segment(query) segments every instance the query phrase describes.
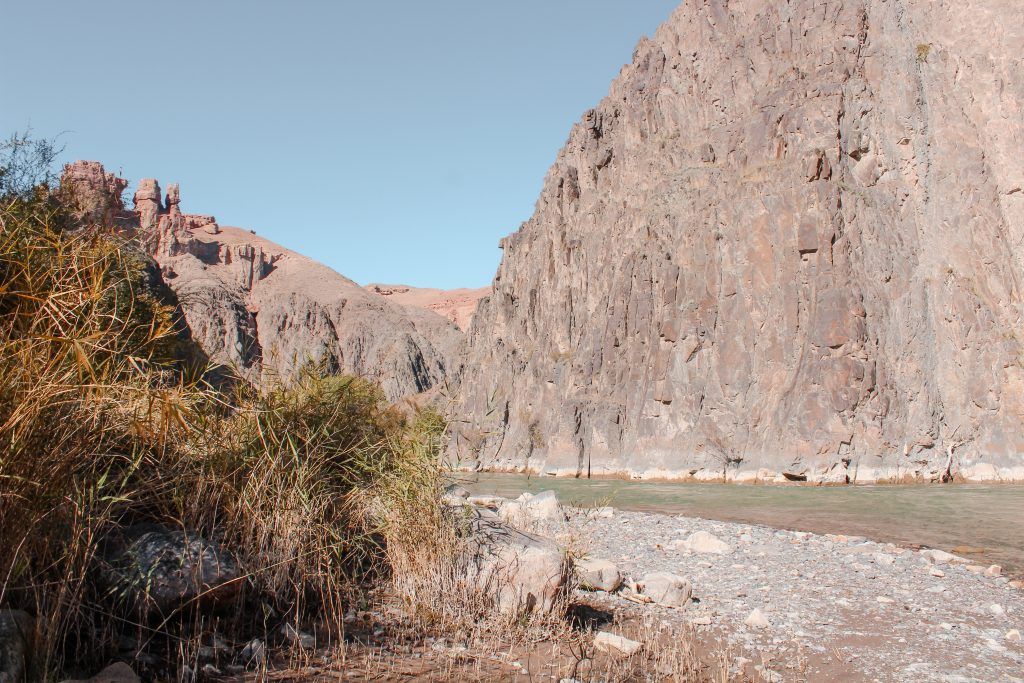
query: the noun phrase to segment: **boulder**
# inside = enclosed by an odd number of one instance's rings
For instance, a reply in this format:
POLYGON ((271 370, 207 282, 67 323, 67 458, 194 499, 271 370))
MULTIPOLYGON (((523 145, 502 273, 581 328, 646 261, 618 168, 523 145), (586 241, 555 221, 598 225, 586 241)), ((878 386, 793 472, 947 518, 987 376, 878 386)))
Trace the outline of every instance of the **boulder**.
POLYGON ((595 558, 584 558, 576 562, 574 567, 576 576, 582 588, 586 590, 612 592, 618 589, 622 582, 622 577, 617 565, 607 560, 595 558))
POLYGON ((442 494, 442 503, 449 506, 454 506, 465 505, 470 497, 470 492, 460 485, 456 484, 446 486, 442 494))
POLYGON ((676 608, 686 607, 691 597, 692 589, 690 584, 684 577, 664 572, 656 572, 645 575, 641 581, 642 593, 659 605, 676 608))
POLYGON ((25 611, 4 609, 0 611, 0 683, 20 683, 24 680, 33 628, 33 619, 25 611))
POLYGON ((730 554, 733 550, 730 545, 708 532, 704 531, 699 531, 694 533, 684 542, 677 544, 678 548, 687 550, 696 553, 723 554, 730 554))
POLYGON ((925 549, 920 551, 920 556, 927 561, 933 564, 944 564, 956 562, 959 558, 952 554, 938 549, 925 549))
POLYGON ((524 492, 517 500, 525 509, 531 519, 538 520, 553 520, 564 519, 564 514, 558 501, 555 492, 550 490, 536 494, 532 494, 524 492))
POLYGON ((172 531, 153 525, 142 525, 125 530, 123 537, 111 542, 105 554, 108 577, 119 595, 125 596, 130 603, 145 613, 167 614, 177 609, 194 605, 203 607, 226 602, 236 597, 242 586, 240 568, 234 558, 216 542, 207 539, 195 532, 182 530, 172 531))
POLYGON ((593 642, 595 648, 600 651, 619 657, 628 657, 634 655, 643 647, 642 643, 605 631, 600 631, 595 636, 593 642))
POLYGON ((504 522, 516 526, 530 526, 538 522, 564 520, 565 515, 553 491, 546 491, 535 495, 525 492, 515 500, 502 502, 498 510, 499 515, 504 522))
POLYGON ((140 679, 129 665, 123 662, 118 662, 108 666, 98 673, 90 678, 86 679, 67 680, 63 683, 140 683, 140 679))
POLYGON ((515 529, 494 516, 478 509, 470 523, 470 532, 464 572, 466 580, 482 593, 490 596, 499 612, 508 615, 549 612, 555 607, 567 584, 568 564, 565 552, 551 540, 515 529))
POLYGON ((258 666, 264 662, 266 658, 266 647, 263 641, 259 639, 253 639, 243 647, 239 655, 240 662, 249 669, 258 666))

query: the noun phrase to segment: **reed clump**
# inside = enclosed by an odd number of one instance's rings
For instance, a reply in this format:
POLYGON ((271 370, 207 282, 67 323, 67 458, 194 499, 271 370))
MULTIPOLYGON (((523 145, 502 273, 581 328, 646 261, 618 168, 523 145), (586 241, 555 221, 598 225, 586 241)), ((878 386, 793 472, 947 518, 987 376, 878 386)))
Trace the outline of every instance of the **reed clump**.
POLYGON ((259 390, 236 381, 213 386, 211 369, 189 339, 172 295, 161 287, 152 262, 130 239, 109 226, 77 224, 61 195, 45 182, 26 188, 0 184, 0 608, 23 609, 35 617, 32 676, 40 679, 58 675, 73 663, 85 670, 110 662, 121 635, 134 631, 141 648, 162 647, 163 658, 186 658, 213 622, 184 608, 155 622, 122 607, 98 578, 105 538, 130 525, 148 522, 213 538, 238 560, 244 574, 239 606, 216 620, 236 638, 277 632, 282 623, 322 623, 342 630, 346 607, 361 600, 367 589, 393 577, 396 562, 441 538, 439 443, 445 425, 435 412, 404 415, 388 405, 378 387, 358 378, 326 376, 311 364, 295 380, 259 390))

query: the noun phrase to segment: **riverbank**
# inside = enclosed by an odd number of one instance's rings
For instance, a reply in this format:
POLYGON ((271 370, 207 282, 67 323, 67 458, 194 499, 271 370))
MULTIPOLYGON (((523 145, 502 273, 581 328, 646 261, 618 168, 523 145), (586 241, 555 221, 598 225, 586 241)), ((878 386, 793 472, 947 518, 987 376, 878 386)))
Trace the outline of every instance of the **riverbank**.
POLYGON ((755 680, 1018 681, 1024 668, 1024 646, 1018 635, 1024 628, 1024 591, 994 569, 932 551, 918 551, 854 537, 777 530, 767 527, 659 514, 605 510, 605 517, 585 511, 570 512, 566 521, 547 522, 541 531, 584 550, 587 555, 612 561, 629 582, 653 572, 668 572, 685 577, 693 586, 693 601, 683 610, 634 603, 628 593, 588 593, 586 597, 607 610, 654 614, 667 626, 693 625, 703 646, 729 650, 734 667, 741 667, 755 680), (727 553, 693 552, 684 541, 697 532, 711 533, 729 547, 727 553))
POLYGON ((908 547, 927 546, 961 554, 968 548, 976 564, 1000 564, 1007 574, 1024 577, 1024 486, 971 484, 926 486, 820 487, 798 485, 744 486, 717 484, 658 483, 608 479, 572 479, 489 473, 479 473, 462 483, 475 492, 514 498, 524 491, 554 490, 563 503, 587 507, 605 505, 629 511, 666 513, 824 534, 831 533, 859 536, 908 547))

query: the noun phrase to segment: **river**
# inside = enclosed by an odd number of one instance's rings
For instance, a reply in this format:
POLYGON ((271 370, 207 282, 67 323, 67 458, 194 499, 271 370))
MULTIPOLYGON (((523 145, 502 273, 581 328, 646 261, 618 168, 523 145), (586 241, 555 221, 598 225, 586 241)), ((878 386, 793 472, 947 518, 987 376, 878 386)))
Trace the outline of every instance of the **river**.
POLYGON ((968 484, 956 485, 821 487, 790 485, 756 486, 541 477, 512 474, 485 473, 460 476, 460 482, 475 493, 514 497, 525 491, 555 490, 562 503, 581 506, 609 505, 619 509, 673 514, 762 525, 793 530, 861 536, 878 541, 933 547, 951 551, 965 545, 984 552, 965 554, 980 565, 1000 564, 1008 574, 1024 575, 1024 486, 968 484))

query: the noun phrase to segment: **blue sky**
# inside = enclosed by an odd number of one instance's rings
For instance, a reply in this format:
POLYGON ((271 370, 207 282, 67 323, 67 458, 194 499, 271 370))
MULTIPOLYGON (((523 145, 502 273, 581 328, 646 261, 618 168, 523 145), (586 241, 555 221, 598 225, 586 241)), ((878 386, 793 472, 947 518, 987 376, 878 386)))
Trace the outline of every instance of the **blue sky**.
POLYGON ((35 0, 4 3, 5 34, 0 49, 0 132, 4 137, 30 124, 37 136, 63 135, 67 158, 98 159, 134 183, 144 176, 181 184, 184 210, 215 215, 222 224, 242 226, 324 262, 358 282, 394 282, 448 288, 489 284, 499 260, 498 241, 531 215, 544 175, 575 121, 601 98, 642 35, 650 35, 671 12, 678 0, 497 0, 243 2, 231 0, 164 3, 35 0))

